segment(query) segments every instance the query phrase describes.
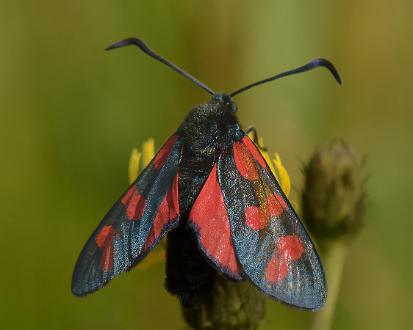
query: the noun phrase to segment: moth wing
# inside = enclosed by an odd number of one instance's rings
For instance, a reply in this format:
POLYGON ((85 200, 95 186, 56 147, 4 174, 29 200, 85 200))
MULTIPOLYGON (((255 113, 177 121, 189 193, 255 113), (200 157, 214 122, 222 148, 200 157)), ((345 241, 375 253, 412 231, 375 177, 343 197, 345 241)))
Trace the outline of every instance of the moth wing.
POLYGON ((105 216, 85 245, 77 261, 72 278, 72 291, 75 295, 80 296, 93 292, 103 287, 118 274, 131 268, 144 258, 155 246, 165 234, 178 225, 179 221, 178 178, 178 167, 180 159, 182 141, 177 133, 168 139, 151 162, 105 216))
POLYGON ((194 203, 189 215, 188 219, 190 226, 194 229, 200 249, 218 271, 235 280, 243 280, 239 265, 231 239, 229 219, 220 186, 218 182, 217 168, 217 164, 215 164, 194 203))
POLYGON ((251 280, 257 286, 268 295, 284 303, 308 310, 316 310, 323 306, 326 298, 326 285, 324 273, 319 257, 310 238, 302 224, 259 151, 247 135, 240 140, 235 142, 232 146, 227 148, 218 160, 218 177, 229 218, 232 239, 238 259, 243 271, 251 280))

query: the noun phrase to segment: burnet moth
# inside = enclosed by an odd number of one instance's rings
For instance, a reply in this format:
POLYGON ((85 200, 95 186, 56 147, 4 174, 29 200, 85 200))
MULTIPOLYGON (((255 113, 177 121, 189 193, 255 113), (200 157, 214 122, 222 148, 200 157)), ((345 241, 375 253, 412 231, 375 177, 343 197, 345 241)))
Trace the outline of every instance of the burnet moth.
POLYGON ((209 93, 212 97, 208 103, 197 106, 189 113, 179 128, 164 144, 151 162, 108 212, 85 245, 76 263, 72 281, 72 292, 79 297, 100 289, 120 273, 134 267, 167 235, 168 242, 167 246, 166 285, 168 291, 180 297, 183 303, 189 305, 192 299, 210 289, 210 278, 216 272, 235 281, 249 280, 265 294, 286 304, 304 309, 315 310, 323 306, 326 298, 326 285, 324 272, 318 255, 308 234, 257 147, 241 128, 236 115, 237 107, 231 98, 255 86, 287 76, 322 67, 326 67, 340 84, 340 76, 332 63, 324 59, 316 59, 302 66, 254 83, 228 94, 216 93, 210 88, 152 50, 140 39, 130 38, 109 46, 107 50, 133 45, 152 57, 176 71, 209 93))

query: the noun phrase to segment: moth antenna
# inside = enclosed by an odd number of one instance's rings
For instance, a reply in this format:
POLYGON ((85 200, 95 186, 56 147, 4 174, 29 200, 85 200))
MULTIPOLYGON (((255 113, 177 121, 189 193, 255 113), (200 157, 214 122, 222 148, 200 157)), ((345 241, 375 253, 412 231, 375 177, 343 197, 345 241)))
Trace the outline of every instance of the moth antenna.
POLYGON ((241 93, 253 87, 275 80, 291 75, 300 73, 312 70, 319 67, 324 67, 328 69, 338 83, 341 84, 341 79, 337 70, 331 62, 327 60, 322 58, 318 58, 304 65, 297 68, 286 71, 276 75, 257 82, 251 84, 237 90, 229 95, 232 97, 241 93))
POLYGON ((199 86, 213 96, 215 93, 213 90, 200 81, 171 62, 156 53, 151 49, 141 40, 137 38, 129 38, 124 40, 117 42, 104 49, 107 50, 111 50, 119 48, 126 46, 132 45, 136 46, 149 56, 163 63, 177 72, 199 86))

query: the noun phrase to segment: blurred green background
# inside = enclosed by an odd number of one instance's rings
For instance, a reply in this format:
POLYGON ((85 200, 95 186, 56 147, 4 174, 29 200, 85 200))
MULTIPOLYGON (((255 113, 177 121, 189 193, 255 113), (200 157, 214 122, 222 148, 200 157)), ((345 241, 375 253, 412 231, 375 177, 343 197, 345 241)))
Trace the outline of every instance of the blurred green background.
MULTIPOLYGON (((345 138, 358 154, 367 156, 368 191, 366 225, 352 247, 346 265, 333 329, 406 329, 412 327, 413 293, 412 239, 413 227, 410 199, 412 195, 413 84, 413 3, 407 0, 291 1, 160 1, 102 1, 2 0, 0 6, 0 73, 1 227, 0 320, 3 329, 180 329, 185 327, 177 300, 164 290, 164 265, 160 264, 147 271, 136 270, 120 277, 103 290, 84 299, 75 298, 69 290, 73 266, 81 248, 101 218, 127 185, 127 166, 131 148, 153 136, 158 147, 178 126, 190 108, 209 99, 207 94, 167 68, 131 47, 105 54, 103 47, 128 36, 139 36, 160 53, 190 72, 216 90, 231 91, 248 83, 299 65, 319 56, 330 58, 340 70, 344 83, 340 88, 324 69, 269 84, 237 97, 240 121, 245 125, 255 125, 271 151, 279 151, 292 178, 296 200, 302 185, 302 165, 317 146, 336 137, 345 138)), ((306 329, 311 321, 311 313, 295 310, 268 300, 267 320, 261 329, 306 329)))

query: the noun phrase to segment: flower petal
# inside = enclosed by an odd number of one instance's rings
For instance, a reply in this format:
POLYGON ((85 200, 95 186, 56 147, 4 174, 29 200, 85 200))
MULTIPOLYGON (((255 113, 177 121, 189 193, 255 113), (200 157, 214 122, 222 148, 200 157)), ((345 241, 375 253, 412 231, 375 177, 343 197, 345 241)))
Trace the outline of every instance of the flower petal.
POLYGON ((143 142, 142 147, 142 152, 143 158, 142 156, 143 164, 143 168, 145 168, 150 162, 154 157, 155 153, 154 148, 155 143, 153 138, 150 138, 143 142))
POLYGON ((283 165, 281 161, 280 157, 278 153, 275 153, 275 157, 273 160, 276 170, 278 173, 277 178, 285 195, 288 197, 290 193, 291 187, 291 183, 290 178, 287 171, 283 165))
POLYGON ((138 148, 133 148, 131 154, 129 161, 128 174, 129 178, 129 182, 131 183, 135 181, 138 175, 140 168, 139 164, 140 166, 141 153, 136 149, 138 148))

